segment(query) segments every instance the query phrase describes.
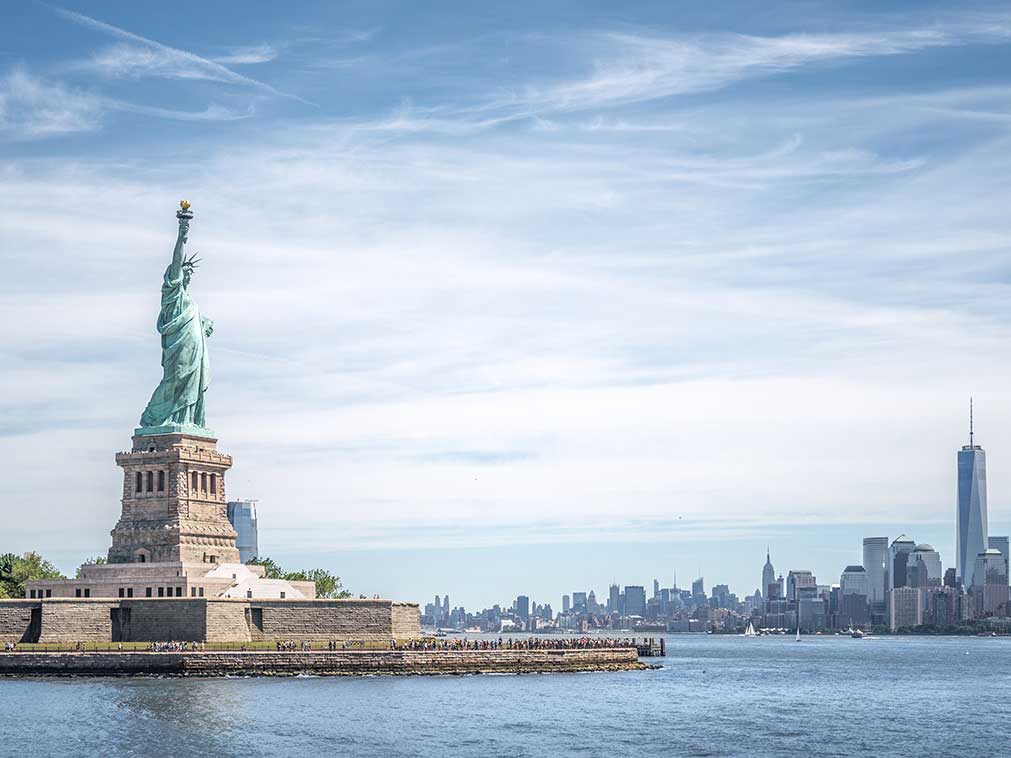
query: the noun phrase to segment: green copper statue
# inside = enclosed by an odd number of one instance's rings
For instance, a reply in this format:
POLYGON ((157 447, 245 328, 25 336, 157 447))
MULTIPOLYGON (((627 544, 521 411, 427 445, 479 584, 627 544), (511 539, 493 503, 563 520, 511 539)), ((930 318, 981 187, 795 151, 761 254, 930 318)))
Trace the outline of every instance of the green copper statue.
POLYGON ((177 214, 179 229, 172 260, 165 272, 161 292, 161 309, 156 327, 161 335, 163 377, 142 415, 136 434, 187 433, 213 437, 213 432, 205 428, 204 394, 208 388, 210 378, 207 339, 213 332, 213 321, 201 316, 197 306, 190 296, 188 289, 197 261, 195 256, 185 258, 183 248, 188 239, 189 223, 193 216, 188 202, 184 200, 177 214))

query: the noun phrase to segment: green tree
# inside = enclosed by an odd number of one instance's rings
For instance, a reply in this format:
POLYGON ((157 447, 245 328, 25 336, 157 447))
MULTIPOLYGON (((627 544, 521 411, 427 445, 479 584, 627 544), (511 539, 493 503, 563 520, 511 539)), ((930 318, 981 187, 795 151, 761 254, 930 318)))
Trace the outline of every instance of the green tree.
POLYGON ((0 555, 0 598, 7 598, 12 596, 9 593, 9 587, 13 586, 14 578, 15 563, 18 559, 16 555, 9 553, 0 555))
MULTIPOLYGON (((103 556, 95 556, 95 557, 85 560, 82 566, 93 565, 103 565, 108 563, 107 557, 103 556)), ((79 579, 82 578, 82 567, 78 567, 76 571, 75 578, 79 579)))
POLYGON ((269 558, 255 558, 247 562, 247 565, 257 565, 265 568, 265 578, 276 579, 283 579, 289 581, 310 581, 315 583, 317 597, 323 599, 345 598, 350 596, 350 592, 343 588, 340 578, 324 569, 319 569, 292 571, 285 571, 275 562, 269 558))
POLYGON ((284 578, 282 570, 278 564, 269 558, 254 558, 248 561, 246 565, 264 566, 265 572, 264 577, 270 579, 280 579, 284 578))
POLYGON ((303 572, 307 581, 313 581, 315 584, 317 597, 325 599, 342 598, 350 597, 350 592, 343 588, 340 578, 323 569, 314 569, 307 572, 303 572))
POLYGON ((0 556, 0 596, 12 598, 23 598, 25 593, 25 582, 29 580, 42 579, 61 579, 66 578, 54 565, 35 552, 28 552, 20 556, 9 554, 0 556))

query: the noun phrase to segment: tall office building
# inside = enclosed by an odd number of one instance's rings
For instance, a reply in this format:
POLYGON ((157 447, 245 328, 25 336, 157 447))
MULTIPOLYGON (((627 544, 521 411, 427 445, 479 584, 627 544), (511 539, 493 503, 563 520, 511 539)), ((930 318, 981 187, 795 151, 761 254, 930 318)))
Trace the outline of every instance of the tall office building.
POLYGON ((974 445, 972 404, 970 399, 970 442, 957 453, 957 512, 956 565, 958 575, 966 587, 973 586, 976 557, 988 548, 987 499, 985 453, 981 446, 974 445))
POLYGON ((572 592, 572 602, 573 606, 572 610, 577 613, 587 613, 587 592, 572 592))
POLYGON ((901 535, 892 542, 889 552, 888 574, 890 590, 896 588, 909 586, 907 575, 907 568, 910 554, 915 550, 916 546, 915 542, 905 535, 901 535))
POLYGON ((886 599, 886 594, 888 587, 888 537, 868 537, 863 539, 863 566, 867 574, 868 588, 868 601, 873 604, 883 604, 886 599))
POLYGON ((770 592, 769 587, 776 582, 775 572, 772 564, 768 546, 767 549, 767 559, 763 568, 762 575, 761 593, 764 598, 768 599, 770 592))
POLYGON ((869 583, 867 573, 865 569, 862 565, 851 565, 846 567, 841 576, 840 585, 840 590, 843 595, 862 595, 869 598, 869 583))
POLYGON ((971 588, 975 616, 979 618, 1004 614, 1009 596, 1008 575, 1005 560, 998 550, 989 548, 978 555, 974 563, 974 582, 971 588))
POLYGON ((609 587, 608 612, 619 614, 623 613, 621 591, 619 585, 612 583, 609 587))
POLYGON ((889 627, 893 632, 899 628, 917 626, 922 624, 923 612, 923 604, 924 593, 916 588, 902 586, 890 591, 889 616, 889 627))
POLYGON ((692 582, 692 587, 691 592, 693 597, 705 596, 704 583, 704 577, 700 577, 692 582))
POLYGON ((817 584, 816 577, 808 570, 791 570, 787 575, 786 599, 792 601, 797 601, 801 595, 802 591, 806 594, 813 594, 817 588, 817 584))
POLYGON ((990 548, 998 550, 1004 558, 1005 564, 1011 568, 1011 562, 1009 562, 1009 536, 989 536, 988 543, 990 548))
POLYGON ((243 564, 258 557, 258 532, 255 500, 241 500, 227 502, 227 518, 237 532, 236 545, 239 551, 240 559, 243 564))
POLYGON ((570 610, 570 596, 566 594, 562 596, 562 610, 563 614, 568 614, 570 610))
POLYGON ((625 586, 624 591, 625 616, 638 616, 643 617, 646 613, 646 598, 644 586, 625 586))
POLYGON ((520 618, 524 620, 524 622, 528 621, 530 616, 530 602, 528 596, 519 595, 516 600, 516 615, 520 618))
POLYGON ((929 544, 919 544, 908 556, 906 566, 906 585, 918 587, 941 586, 943 577, 942 566, 939 553, 929 544))

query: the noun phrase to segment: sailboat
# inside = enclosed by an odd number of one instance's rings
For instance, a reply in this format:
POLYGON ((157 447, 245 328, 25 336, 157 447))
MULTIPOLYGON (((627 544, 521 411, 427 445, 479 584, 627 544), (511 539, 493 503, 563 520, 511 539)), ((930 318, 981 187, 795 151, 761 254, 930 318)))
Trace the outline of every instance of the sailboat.
POLYGON ((801 639, 800 629, 799 631, 799 624, 796 631, 796 635, 795 640, 797 642, 803 641, 801 639))
POLYGON ((758 636, 750 619, 743 636, 753 637, 758 636))

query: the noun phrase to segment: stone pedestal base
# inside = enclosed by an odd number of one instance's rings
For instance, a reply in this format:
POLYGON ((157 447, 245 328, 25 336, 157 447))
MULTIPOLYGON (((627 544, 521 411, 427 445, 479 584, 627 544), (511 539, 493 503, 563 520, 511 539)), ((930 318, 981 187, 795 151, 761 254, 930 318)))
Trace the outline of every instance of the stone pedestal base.
POLYGON ((215 438, 184 433, 146 434, 134 435, 132 451, 117 454, 116 462, 125 471, 121 518, 112 532, 112 546, 109 552, 109 563, 206 563, 212 565, 240 562, 235 532, 228 520, 224 478, 232 463, 231 457, 217 452, 215 438))

